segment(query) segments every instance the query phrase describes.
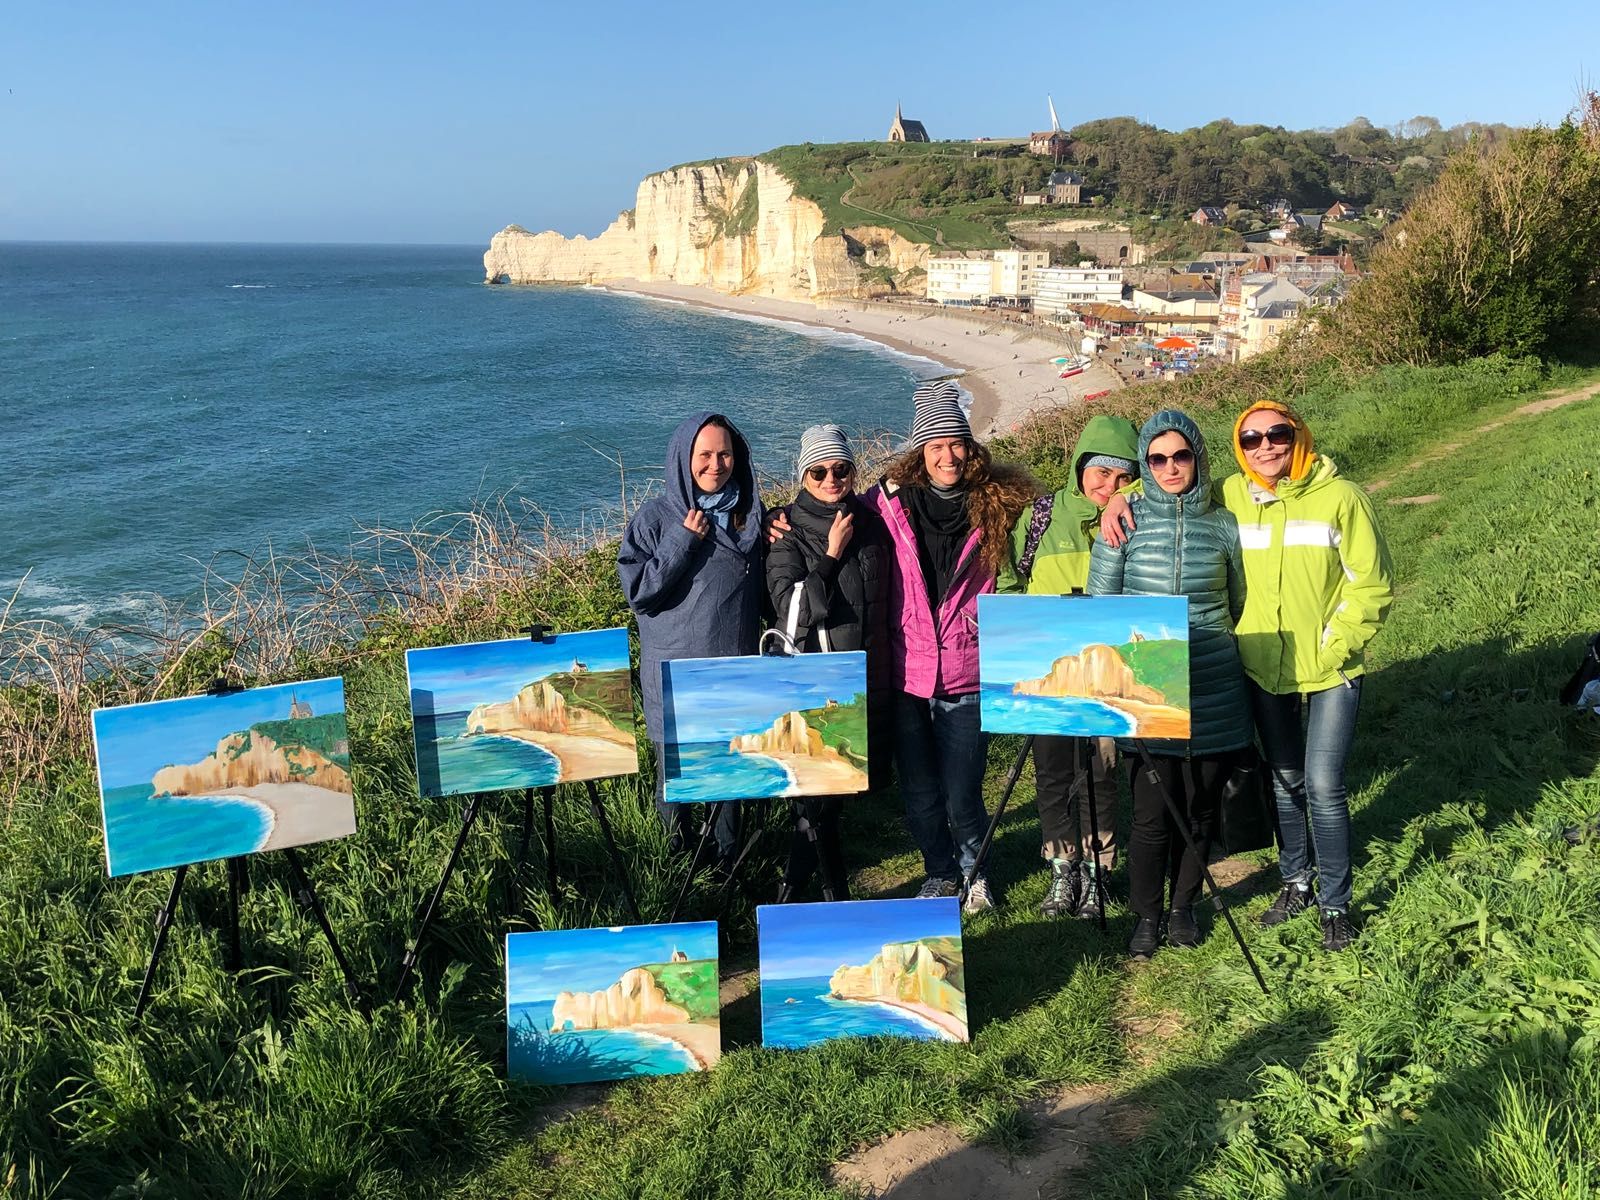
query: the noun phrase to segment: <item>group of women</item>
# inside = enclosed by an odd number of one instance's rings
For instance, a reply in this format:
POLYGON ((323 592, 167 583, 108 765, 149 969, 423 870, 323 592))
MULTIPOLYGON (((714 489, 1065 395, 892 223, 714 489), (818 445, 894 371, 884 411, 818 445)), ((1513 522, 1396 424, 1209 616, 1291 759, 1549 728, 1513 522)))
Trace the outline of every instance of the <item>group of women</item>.
MULTIPOLYGON (((1261 920, 1274 925, 1318 906, 1325 948, 1349 944, 1350 852, 1344 773, 1360 697, 1363 653, 1392 599, 1388 555, 1369 500, 1314 449, 1310 429, 1284 404, 1252 404, 1235 423, 1233 449, 1242 471, 1214 487, 1201 431, 1182 412, 1160 411, 1139 430, 1121 418, 1094 417, 1071 453, 1068 486, 1044 497, 1026 471, 998 463, 972 435, 956 386, 946 380, 917 387, 910 440, 877 483, 863 491, 849 443, 838 425, 814 425, 801 436, 797 495, 783 511, 764 512, 744 439, 724 416, 703 412, 681 422, 669 445, 666 488, 633 515, 619 551, 620 578, 641 630, 641 679, 648 730, 662 764, 662 661, 756 652, 763 618, 793 652, 860 650, 868 657, 870 786, 886 783, 885 746, 891 747, 907 827, 923 858, 921 897, 964 895, 969 913, 996 903, 978 860, 987 818, 982 795, 987 743, 979 722, 977 597, 992 591, 1185 596, 1189 599, 1191 739, 1124 745, 1132 802, 1127 901, 1136 918, 1130 954, 1200 942, 1194 907, 1220 798, 1259 740, 1277 801, 1282 889, 1261 920)), ((1117 854, 1116 743, 1039 737, 1034 748, 1043 854, 1052 867, 1044 914, 1098 916, 1117 854)), ((801 899, 818 873, 824 899, 848 896, 839 796, 795 800, 795 834, 779 900, 801 899)), ((675 849, 690 850, 689 806, 663 803, 659 769, 656 801, 675 849)), ((724 871, 738 852, 738 806, 724 805, 713 832, 724 871)))

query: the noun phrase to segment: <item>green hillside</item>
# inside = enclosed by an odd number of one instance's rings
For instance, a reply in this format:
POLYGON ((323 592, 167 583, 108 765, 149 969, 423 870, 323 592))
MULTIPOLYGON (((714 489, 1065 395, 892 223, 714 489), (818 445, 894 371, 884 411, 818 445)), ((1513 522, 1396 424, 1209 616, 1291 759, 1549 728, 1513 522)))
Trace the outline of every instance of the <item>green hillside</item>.
POLYGON ((714 959, 702 959, 683 962, 643 964, 642 969, 647 971, 655 978, 669 1001, 686 1009, 692 1020, 714 1020, 720 1017, 718 962, 714 959))
POLYGON ((865 767, 867 760, 867 702, 865 693, 857 693, 851 701, 837 706, 802 710, 802 716, 810 727, 821 735, 823 742, 857 765, 865 767))
POLYGON ((1187 709, 1190 704, 1188 641, 1173 639, 1161 639, 1125 643, 1115 648, 1129 666, 1138 682, 1161 692, 1170 705, 1187 709))
MULTIPOLYGON (((349 770, 350 760, 346 719, 342 712, 293 720, 285 719, 259 722, 251 726, 248 732, 261 734, 287 750, 300 746, 310 749, 344 769, 349 770)), ((241 752, 249 747, 247 741, 241 752)))
POLYGON ((575 675, 570 672, 562 672, 543 679, 571 705, 591 710, 604 718, 620 730, 632 734, 634 727, 634 719, 630 673, 626 668, 575 675))

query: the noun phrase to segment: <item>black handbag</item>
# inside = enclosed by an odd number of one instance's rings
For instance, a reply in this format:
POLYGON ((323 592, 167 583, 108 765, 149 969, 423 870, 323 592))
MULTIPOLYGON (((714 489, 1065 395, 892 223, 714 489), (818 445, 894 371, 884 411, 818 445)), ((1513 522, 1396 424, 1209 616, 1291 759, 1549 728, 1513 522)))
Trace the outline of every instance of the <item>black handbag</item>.
POLYGON ((1228 856, 1273 847, 1276 831, 1276 806, 1270 783, 1270 774, 1253 748, 1242 753, 1222 792, 1219 804, 1217 841, 1228 856))

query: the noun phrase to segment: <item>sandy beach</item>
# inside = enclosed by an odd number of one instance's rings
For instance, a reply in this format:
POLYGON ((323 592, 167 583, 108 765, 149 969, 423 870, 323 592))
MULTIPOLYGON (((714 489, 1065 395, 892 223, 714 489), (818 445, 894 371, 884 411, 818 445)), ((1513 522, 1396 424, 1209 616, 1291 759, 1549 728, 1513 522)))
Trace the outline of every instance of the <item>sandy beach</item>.
POLYGON ((668 1024, 644 1024, 625 1026, 628 1031, 654 1035, 671 1041, 681 1046, 693 1056, 701 1070, 706 1070, 716 1065, 721 1056, 720 1022, 689 1022, 668 1024))
POLYGON ((353 834, 356 828, 353 799, 350 794, 303 783, 283 783, 221 789, 208 794, 247 799, 266 809, 271 817, 271 829, 259 850, 275 850, 331 840, 353 834))
POLYGON ((529 730, 497 730, 492 736, 515 738, 538 746, 556 757, 560 763, 560 782, 570 782, 636 773, 638 769, 637 746, 619 733, 619 741, 598 737, 529 730))
POLYGON ((921 1003, 880 997, 869 998, 844 997, 848 1000, 882 1005, 900 1010, 935 1028, 947 1039, 965 1043, 970 1039, 963 1021, 951 1014, 921 1003))
POLYGON ((756 756, 773 760, 785 769, 793 783, 794 791, 788 794, 817 796, 858 793, 867 790, 868 781, 866 772, 836 755, 823 758, 765 750, 756 756))
POLYGON ((1117 697, 1095 697, 1099 702, 1133 717, 1136 722, 1136 731, 1132 736, 1140 738, 1170 738, 1187 739, 1190 735, 1190 714, 1188 710, 1165 705, 1158 705, 1117 697))
POLYGON ((929 306, 843 300, 820 305, 761 297, 729 295, 709 289, 673 283, 620 280, 607 282, 603 289, 659 298, 732 313, 818 327, 859 336, 907 354, 933 360, 950 368, 974 397, 970 417, 974 433, 982 439, 1011 429, 1030 413, 1071 403, 1091 393, 1125 386, 1110 367, 1097 363, 1075 378, 1061 380, 1051 358, 1076 353, 1077 338, 1070 330, 1047 331, 1005 322, 1003 318, 929 306))

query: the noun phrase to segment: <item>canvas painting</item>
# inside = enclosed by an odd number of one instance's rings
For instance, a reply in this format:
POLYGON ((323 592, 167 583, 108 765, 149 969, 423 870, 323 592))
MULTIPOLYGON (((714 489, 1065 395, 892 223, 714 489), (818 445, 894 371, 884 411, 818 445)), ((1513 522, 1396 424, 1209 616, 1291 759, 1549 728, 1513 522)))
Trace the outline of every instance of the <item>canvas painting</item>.
POLYGON ((969 1041, 959 900, 951 897, 762 906, 757 910, 763 1046, 800 1049, 836 1037, 891 1035, 928 1040, 969 1041))
POLYGON ((638 766, 627 632, 621 628, 557 635, 542 643, 523 638, 406 651, 419 790, 426 797, 542 786, 637 773, 638 766))
POLYGON ((508 1070, 510 1078, 541 1084, 566 1084, 705 1070, 715 1065, 721 1053, 717 923, 709 921, 645 926, 541 931, 506 935, 508 1070))
POLYGON ((95 710, 92 717, 109 875, 116 876, 320 842, 350 835, 356 829, 342 679, 330 679, 251 689, 227 695, 193 697, 95 710))
POLYGON ((857 793, 867 790, 867 710, 865 653, 858 652, 693 659, 663 663, 665 798, 669 803, 857 793))
POLYGON ((1186 597, 1111 597, 988 595, 979 597, 980 713, 983 730, 999 733, 1186 739, 1190 736, 1189 658, 1187 602, 1186 597))

